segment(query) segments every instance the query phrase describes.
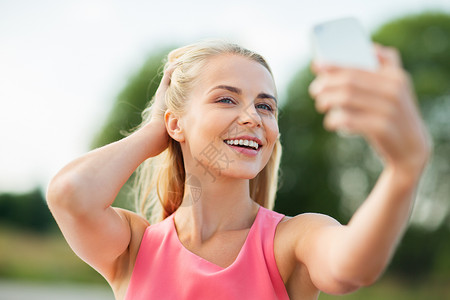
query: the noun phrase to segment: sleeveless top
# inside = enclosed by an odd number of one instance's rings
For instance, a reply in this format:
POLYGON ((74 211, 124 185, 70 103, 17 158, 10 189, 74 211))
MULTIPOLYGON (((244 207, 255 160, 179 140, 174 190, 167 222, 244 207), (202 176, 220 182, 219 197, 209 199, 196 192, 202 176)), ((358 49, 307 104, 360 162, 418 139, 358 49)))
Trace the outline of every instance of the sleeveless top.
POLYGON ((234 262, 226 268, 221 267, 195 254, 184 247, 177 235, 174 219, 174 213, 161 222, 150 226, 145 230, 126 295, 125 300, 158 299, 172 299, 181 300, 202 299, 227 300, 258 299, 262 300, 283 299, 289 299, 285 286, 277 267, 274 255, 274 242, 275 230, 284 215, 270 210, 260 206, 243 246, 234 262))

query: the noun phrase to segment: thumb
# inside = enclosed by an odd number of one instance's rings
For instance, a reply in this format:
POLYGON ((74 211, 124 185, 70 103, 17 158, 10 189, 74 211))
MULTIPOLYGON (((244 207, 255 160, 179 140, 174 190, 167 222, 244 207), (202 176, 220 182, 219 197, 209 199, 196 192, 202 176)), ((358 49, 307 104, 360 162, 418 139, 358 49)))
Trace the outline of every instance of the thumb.
POLYGON ((396 48, 392 47, 383 46, 375 43, 374 45, 376 54, 378 59, 381 66, 402 67, 402 63, 400 54, 398 50, 396 48))

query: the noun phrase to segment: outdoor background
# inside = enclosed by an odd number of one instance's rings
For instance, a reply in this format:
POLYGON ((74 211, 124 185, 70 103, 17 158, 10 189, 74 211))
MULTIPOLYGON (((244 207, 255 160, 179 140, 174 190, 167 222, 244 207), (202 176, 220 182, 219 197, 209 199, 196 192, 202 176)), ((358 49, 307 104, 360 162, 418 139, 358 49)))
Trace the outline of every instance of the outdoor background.
MULTIPOLYGON (((410 225, 387 271, 377 283, 354 294, 339 297, 322 294, 319 299, 450 299, 450 5, 449 1, 420 0, 336 1, 171 1, 51 1, 24 1, 0 0, 0 299, 113 299, 105 280, 72 253, 52 218, 45 202, 45 191, 50 178, 69 161, 89 150, 121 138, 121 133, 140 123, 140 112, 158 87, 162 57, 171 49, 206 38, 221 38, 238 43, 265 56, 272 68, 279 91, 281 105, 279 119, 283 149, 281 183, 275 210, 291 216, 307 211, 329 214, 344 224, 369 193, 381 169, 380 161, 361 138, 341 138, 322 129, 322 116, 316 113, 306 89, 313 78, 309 70, 311 55, 309 31, 319 21, 348 16, 358 17, 375 42, 396 47, 400 50, 404 64, 414 83, 419 105, 434 142, 434 153, 420 184, 410 225)), ((132 209, 128 196, 129 189, 126 185, 115 204, 132 209)))

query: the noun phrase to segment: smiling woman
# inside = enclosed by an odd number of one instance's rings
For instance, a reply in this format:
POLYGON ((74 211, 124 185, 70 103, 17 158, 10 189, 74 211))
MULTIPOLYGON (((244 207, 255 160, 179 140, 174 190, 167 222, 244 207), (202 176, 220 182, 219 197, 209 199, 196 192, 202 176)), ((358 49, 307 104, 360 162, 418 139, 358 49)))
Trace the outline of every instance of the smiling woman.
POLYGON ((51 181, 47 196, 50 208, 67 241, 76 254, 101 273, 110 284, 117 299, 317 299, 320 291, 335 294, 347 293, 374 282, 384 269, 407 222, 415 188, 429 154, 426 135, 414 104, 411 88, 393 50, 377 47, 381 68, 374 73, 328 66, 315 66, 318 78, 311 87, 311 94, 316 98, 318 110, 326 113, 325 124, 332 131, 344 127, 364 135, 386 160, 385 169, 372 193, 345 227, 330 217, 318 214, 305 214, 289 217, 273 211, 281 152, 278 125, 277 93, 270 68, 261 56, 237 45, 219 41, 208 41, 187 46, 170 52, 159 88, 143 115, 143 122, 135 132, 122 140, 92 151, 68 164, 51 181), (111 206, 120 189, 139 166, 136 186, 139 214, 111 206), (340 118, 330 112, 333 108, 341 109, 340 118))

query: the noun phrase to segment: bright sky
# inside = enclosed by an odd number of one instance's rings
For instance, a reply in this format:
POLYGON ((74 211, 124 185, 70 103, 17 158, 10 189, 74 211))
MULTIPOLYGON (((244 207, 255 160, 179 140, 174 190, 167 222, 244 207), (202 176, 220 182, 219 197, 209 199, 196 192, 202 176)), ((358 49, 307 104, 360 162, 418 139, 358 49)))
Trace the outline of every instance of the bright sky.
POLYGON ((118 92, 124 87, 130 75, 140 68, 146 57, 153 51, 168 45, 182 45, 206 38, 224 38, 241 44, 264 55, 272 67, 281 98, 287 84, 299 67, 305 65, 310 56, 309 29, 317 22, 344 16, 357 16, 370 33, 382 24, 396 17, 428 10, 450 11, 450 0, 384 0, 370 1, 354 0, 290 1, 286 0, 256 1, 229 0, 225 1, 198 0, 184 1, 125 1, 89 0, 67 1, 45 0, 1 0, 0 8, 0 192, 13 191, 24 191, 39 186, 45 187, 53 174, 72 159, 89 150, 89 143, 102 125, 118 92))

